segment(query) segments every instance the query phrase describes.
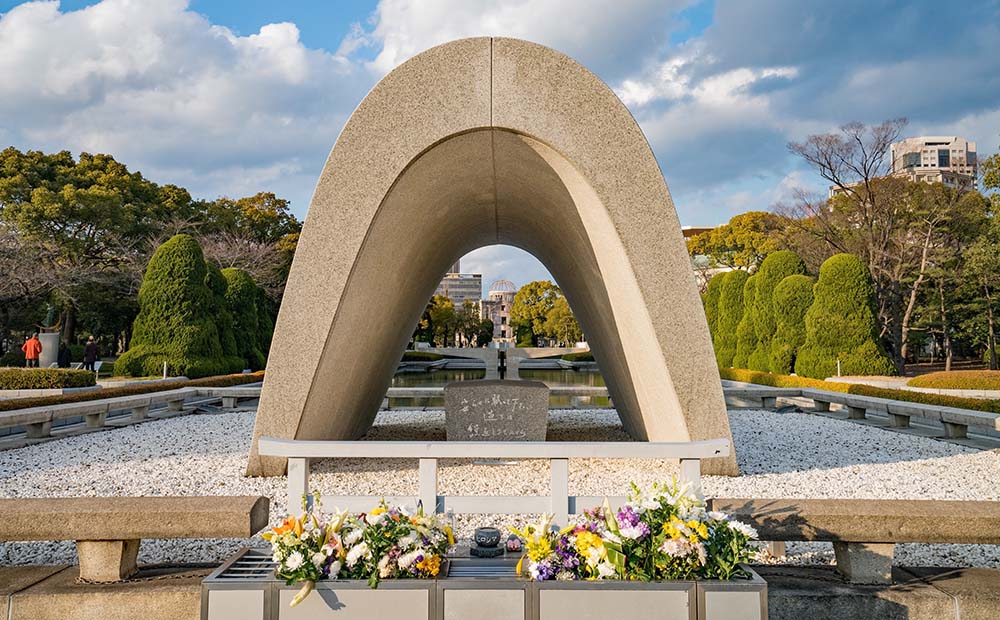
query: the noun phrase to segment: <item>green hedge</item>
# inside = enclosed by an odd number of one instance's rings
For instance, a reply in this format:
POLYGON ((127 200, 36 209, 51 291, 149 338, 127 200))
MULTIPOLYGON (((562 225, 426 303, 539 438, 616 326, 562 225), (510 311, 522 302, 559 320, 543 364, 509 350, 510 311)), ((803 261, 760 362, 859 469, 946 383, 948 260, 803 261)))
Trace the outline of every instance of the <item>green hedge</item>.
POLYGON ((797 375, 823 379, 837 374, 837 360, 841 362, 841 375, 896 375, 896 369, 878 342, 871 277, 867 269, 856 256, 848 254, 838 254, 826 260, 821 267, 818 281, 814 288, 814 302, 805 315, 806 339, 797 356, 795 370, 797 375))
POLYGON ((262 337, 258 304, 260 300, 259 289, 251 276, 245 271, 235 268, 228 268, 221 271, 227 282, 225 297, 226 307, 231 318, 238 356, 245 361, 246 367, 256 370, 263 369, 266 363, 265 353, 261 349, 262 337))
POLYGON ((732 366, 737 347, 736 332, 743 313, 743 291, 750 274, 741 270, 734 270, 723 274, 718 304, 718 313, 716 321, 716 329, 713 335, 713 343, 719 367, 724 368, 732 366))
POLYGON ((407 350, 404 353, 401 361, 437 361, 445 358, 440 354, 431 352, 407 350))
POLYGON ((52 389, 86 387, 95 385, 95 373, 83 370, 28 368, 0 368, 0 389, 7 390, 52 389))
POLYGON ((754 299, 752 305, 748 305, 746 311, 752 313, 752 323, 755 330, 757 343, 753 351, 748 355, 747 367, 754 370, 769 371, 772 344, 777 328, 777 323, 773 306, 773 291, 786 277, 805 273, 805 264, 794 252, 783 250, 772 253, 765 258, 755 275, 756 282, 754 299))
POLYGON ((236 374, 208 377, 198 379, 174 381, 155 383, 140 383, 135 385, 84 391, 70 394, 46 397, 0 400, 0 411, 8 411, 27 408, 104 399, 125 396, 131 396, 188 387, 227 387, 263 381, 264 372, 258 372, 249 374, 236 374))
POLYGON ((594 362, 595 360, 591 351, 582 352, 570 353, 562 355, 560 359, 571 362, 594 362))
POLYGON ((15 348, 0 356, 0 367, 25 367, 26 362, 24 352, 20 350, 19 346, 13 347, 15 348))
POLYGON ((876 387, 867 385, 842 383, 795 376, 780 375, 743 369, 720 369, 720 375, 723 379, 782 388, 809 388, 916 403, 996 413, 1000 414, 1000 400, 993 400, 966 398, 903 390, 876 387))
POLYGON ((739 368, 747 368, 750 356, 756 348, 758 343, 756 329, 754 322, 754 314, 751 310, 756 300, 758 279, 756 274, 749 277, 744 284, 743 293, 743 307, 742 316, 736 330, 736 350, 733 358, 732 365, 739 368))
POLYGON ((813 301, 814 279, 805 275, 797 274, 786 277, 775 286, 772 297, 773 315, 775 319, 775 332, 770 344, 769 361, 769 372, 780 374, 790 374, 793 370, 797 353, 805 340, 805 315, 813 301))
POLYGON ((911 379, 907 384, 913 387, 937 389, 990 390, 1000 390, 1000 371, 992 370, 968 370, 966 371, 946 371, 930 373, 911 379))

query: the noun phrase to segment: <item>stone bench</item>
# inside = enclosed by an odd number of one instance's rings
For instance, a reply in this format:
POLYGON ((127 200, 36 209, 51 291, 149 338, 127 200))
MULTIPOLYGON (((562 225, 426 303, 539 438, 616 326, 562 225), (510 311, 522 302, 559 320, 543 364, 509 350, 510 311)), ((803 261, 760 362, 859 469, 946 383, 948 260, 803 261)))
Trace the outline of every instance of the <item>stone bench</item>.
POLYGON ((814 401, 814 411, 828 412, 832 403, 844 405, 848 411, 848 419, 861 420, 866 418, 869 411, 887 414, 892 428, 909 428, 911 417, 940 422, 944 428, 946 438, 961 439, 966 438, 969 426, 1000 431, 1000 414, 935 405, 903 401, 814 389, 801 389, 800 396, 814 401))
POLYGON ((716 498, 709 500, 709 508, 731 514, 734 518, 756 527, 762 541, 825 541, 833 543, 838 570, 853 583, 890 583, 895 543, 1000 544, 1000 502, 970 501, 821 499, 730 499, 716 498))
POLYGON ((778 398, 793 398, 801 395, 801 390, 798 388, 783 388, 762 386, 760 387, 728 387, 724 389, 725 396, 746 399, 755 399, 760 400, 764 408, 774 408, 778 398))
POLYGON ((267 526, 269 515, 269 499, 265 497, 193 497, 104 497, 0 499, 0 541, 33 541, 76 540, 81 578, 92 582, 115 582, 128 578, 138 570, 137 555, 142 538, 248 538, 267 526))
POLYGON ((233 387, 198 388, 196 393, 200 396, 222 399, 222 407, 228 409, 236 408, 238 404, 238 399, 260 398, 261 386, 248 387, 250 386, 236 386, 233 387))

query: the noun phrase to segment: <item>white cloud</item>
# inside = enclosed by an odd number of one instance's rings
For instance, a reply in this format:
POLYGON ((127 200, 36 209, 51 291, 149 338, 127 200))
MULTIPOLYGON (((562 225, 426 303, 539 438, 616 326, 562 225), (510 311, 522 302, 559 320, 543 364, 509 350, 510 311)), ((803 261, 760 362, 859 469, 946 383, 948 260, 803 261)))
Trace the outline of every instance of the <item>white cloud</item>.
POLYGON ((349 39, 348 48, 371 44, 379 50, 372 64, 381 73, 387 72, 411 56, 432 46, 463 37, 482 36, 512 36, 550 46, 577 59, 607 80, 614 81, 640 69, 643 62, 661 49, 674 21, 674 14, 693 0, 621 0, 611 3, 600 0, 578 0, 570 4, 564 0, 510 0, 503 2, 488 0, 427 0, 418 4, 407 0, 383 0, 379 3, 371 30, 359 30, 349 39))
MULTIPOLYGON (((243 38, 187 9, 183 0, 106 0, 79 11, 61 12, 56 1, 22 4, 0 16, 0 116, 0 134, 21 148, 108 152, 157 181, 183 183, 198 195, 238 194, 283 176, 309 170, 307 190, 311 190, 326 155, 348 115, 374 78, 346 57, 304 47, 294 23, 266 24, 259 32, 243 38)), ((299 202, 309 194, 298 190, 299 202)))

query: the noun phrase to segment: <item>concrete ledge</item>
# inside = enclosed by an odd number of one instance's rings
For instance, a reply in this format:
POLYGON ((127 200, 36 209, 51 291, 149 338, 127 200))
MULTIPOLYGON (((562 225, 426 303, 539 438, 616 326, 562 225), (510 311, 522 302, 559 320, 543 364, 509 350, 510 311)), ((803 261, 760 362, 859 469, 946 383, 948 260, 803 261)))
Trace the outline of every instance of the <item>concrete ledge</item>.
POLYGON ((131 581, 95 585, 78 583, 79 570, 75 567, 17 567, 10 570, 15 578, 23 572, 22 580, 30 580, 30 571, 50 570, 45 577, 23 587, 8 597, 0 607, 9 602, 9 611, 0 617, 10 620, 96 620, 119 619, 164 620, 198 620, 200 616, 201 582, 210 572, 211 568, 144 568, 131 581))
POLYGON ((12 595, 46 579, 51 576, 67 568, 66 566, 24 566, 10 567, 0 566, 0 619, 6 619, 10 617, 9 603, 12 595))

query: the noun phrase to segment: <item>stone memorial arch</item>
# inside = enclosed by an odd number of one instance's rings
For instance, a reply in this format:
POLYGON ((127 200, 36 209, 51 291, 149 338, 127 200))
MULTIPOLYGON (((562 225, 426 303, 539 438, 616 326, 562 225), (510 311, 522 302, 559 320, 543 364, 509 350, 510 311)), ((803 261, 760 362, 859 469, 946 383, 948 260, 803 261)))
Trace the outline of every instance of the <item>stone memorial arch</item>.
MULTIPOLYGON (((626 431, 637 440, 678 441, 731 437, 721 385, 705 317, 673 204, 653 153, 630 112, 601 80, 566 56, 542 46, 515 39, 486 37, 459 40, 424 51, 391 72, 366 96, 343 128, 319 179, 297 249, 276 326, 254 432, 248 475, 282 475, 285 462, 257 454, 257 439, 266 436, 301 439, 357 439, 370 428, 412 330, 441 277, 457 258, 483 245, 510 244, 532 253, 548 268, 565 293, 589 341, 626 431)), ((736 474, 735 457, 705 461, 706 473, 736 474)))

